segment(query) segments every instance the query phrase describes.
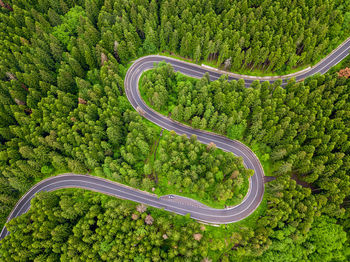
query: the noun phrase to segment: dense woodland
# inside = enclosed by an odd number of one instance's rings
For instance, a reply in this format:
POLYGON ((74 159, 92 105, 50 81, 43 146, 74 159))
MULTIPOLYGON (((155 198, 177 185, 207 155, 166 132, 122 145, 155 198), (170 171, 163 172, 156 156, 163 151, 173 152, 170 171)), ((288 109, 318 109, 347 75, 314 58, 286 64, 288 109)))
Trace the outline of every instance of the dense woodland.
MULTIPOLYGON (((294 232, 308 235, 315 216, 322 214, 338 219, 348 227, 349 215, 350 177, 350 142, 348 138, 350 134, 350 80, 339 78, 335 72, 322 76, 318 75, 298 83, 291 79, 285 88, 280 87, 281 81, 273 84, 254 82, 250 88, 245 88, 243 80, 229 82, 225 76, 218 80, 210 82, 207 75, 198 80, 174 72, 170 64, 160 63, 156 68, 142 76, 141 92, 150 105, 167 115, 171 113, 172 119, 191 125, 195 128, 206 129, 244 142, 256 151, 269 167, 268 174, 277 177, 277 181, 270 183, 269 192, 276 196, 280 196, 283 200, 268 196, 275 200, 268 201, 270 207, 259 223, 278 228, 282 217, 288 216, 289 223, 283 224, 282 228, 287 226, 294 232), (287 193, 289 189, 298 190, 292 194, 300 195, 299 201, 287 193), (286 194, 294 200, 290 203, 282 197, 286 194), (302 216, 302 221, 295 222, 294 218, 302 216), (300 184, 296 186, 294 179, 300 184), (296 223, 290 227, 291 221, 296 223), (270 218, 267 214, 275 215, 270 218)), ((276 254, 271 251, 265 255, 269 259, 276 254)))
MULTIPOLYGON (((168 174, 165 170, 157 170, 158 166, 166 164, 171 165, 173 160, 149 161, 154 153, 155 145, 159 138, 159 130, 148 124, 132 108, 124 94, 122 76, 125 70, 114 56, 97 44, 99 33, 82 7, 75 6, 61 18, 66 22, 52 28, 47 21, 47 34, 43 29, 33 33, 32 43, 22 45, 23 37, 19 40, 20 48, 32 63, 24 64, 24 72, 12 73, 11 69, 3 66, 4 79, 1 84, 2 118, 0 133, 2 140, 0 155, 4 199, 0 200, 4 210, 1 214, 2 224, 18 196, 27 191, 34 183, 49 175, 70 171, 77 173, 93 173, 138 188, 150 190, 158 186, 158 175, 163 182, 168 174), (69 35, 79 31, 83 32, 77 40, 69 39, 69 35), (99 52, 98 57, 92 56, 93 52, 99 52), (87 43, 97 47, 89 47, 87 43)), ((236 201, 243 198, 239 187, 227 189, 234 179, 227 178, 218 180, 221 206, 225 205, 225 200, 236 201)), ((201 187, 198 176, 203 177, 209 172, 209 162, 201 162, 201 169, 197 175, 194 169, 182 187, 188 191, 189 186, 201 187)), ((3 53, 18 64, 19 69, 24 60, 16 60, 17 51, 12 53, 3 53)), ((210 201, 220 198, 211 194, 206 193, 205 198, 210 201)), ((197 144, 198 152, 193 150, 193 154, 201 154, 205 146, 197 144)), ((214 174, 227 168, 228 162, 217 170, 213 170, 214 174)), ((243 181, 246 187, 247 177, 243 174, 237 179, 243 181)), ((180 191, 169 186, 166 190, 168 193, 180 191)), ((192 163, 200 163, 199 155, 192 163)), ((221 153, 225 160, 229 153, 221 153)), ((164 187, 159 189, 159 193, 165 192, 164 187)), ((215 152, 208 152, 214 157, 215 152)), ((8 16, 6 9, 4 17, 8 16)))
MULTIPOLYGON (((226 205, 238 204, 243 199, 247 192, 249 183, 248 178, 255 173, 253 170, 245 169, 242 158, 235 157, 232 153, 224 152, 216 148, 215 144, 210 144, 206 146, 197 141, 195 136, 192 136, 190 140, 185 136, 178 136, 175 132, 171 132, 171 135, 165 135, 160 142, 157 153, 157 157, 153 165, 154 173, 158 174, 159 184, 159 190, 162 194, 175 192, 180 195, 190 196, 199 200, 204 203, 222 208, 226 205)), ((149 167, 146 163, 145 168, 149 167)))
POLYGON ((350 142, 348 138, 350 134, 350 101, 349 96, 350 88, 349 81, 344 78, 338 79, 337 74, 329 74, 325 76, 315 76, 301 83, 291 80, 284 89, 280 85, 280 81, 273 84, 254 82, 251 88, 245 88, 242 80, 228 82, 224 75, 220 80, 209 82, 206 76, 199 80, 189 78, 177 73, 169 73, 172 69, 171 65, 163 63, 142 79, 142 87, 149 101, 156 109, 170 111, 173 119, 190 124, 195 128, 208 129, 235 139, 242 140, 263 154, 263 159, 271 161, 273 168, 273 174, 277 176, 292 174, 309 184, 313 191, 318 192, 317 196, 327 202, 324 212, 330 214, 342 216, 346 209, 339 207, 350 193, 350 178, 348 174, 350 169, 350 142))
MULTIPOLYGON (((2 261, 115 261, 116 259, 126 261, 158 261, 176 258, 177 256, 184 257, 193 261, 199 261, 208 255, 209 247, 209 234, 205 233, 206 227, 193 221, 189 222, 186 218, 148 208, 144 206, 89 192, 84 193, 79 190, 74 192, 41 193, 33 200, 31 209, 28 213, 10 222, 9 227, 11 231, 10 237, 0 247, 2 261)), ((216 250, 213 245, 212 250, 216 250)))
MULTIPOLYGON (((91 173, 139 188, 165 190, 167 175, 179 178, 179 171, 189 178, 173 185, 176 192, 185 191, 187 186, 202 186, 204 176, 209 185, 208 191, 199 190, 197 196, 228 200, 236 195, 242 181, 250 175, 235 158, 174 135, 165 135, 160 140, 160 129, 152 125, 133 110, 124 93, 123 80, 129 62, 139 56, 166 51, 192 59, 196 62, 203 60, 233 71, 245 70, 282 71, 317 61, 349 35, 350 3, 344 0, 292 1, 227 1, 70 0, 0 0, 0 221, 2 225, 18 198, 35 183, 46 177, 62 172, 91 173), (177 156, 166 159, 163 154, 173 142, 179 143, 177 156), (202 155, 219 162, 208 178, 209 162, 199 163, 202 155), (166 166, 192 156, 195 162, 171 167, 171 172, 165 172, 166 166), (195 155, 191 148, 199 148, 195 155)), ((205 79, 194 81, 172 73, 171 68, 157 68, 158 79, 146 79, 144 85, 154 89, 148 95, 153 106, 162 111, 170 110, 175 119, 243 141, 261 154, 264 161, 271 164, 271 174, 278 178, 267 184, 264 205, 251 221, 214 230, 207 225, 208 233, 199 231, 201 225, 187 218, 179 219, 168 213, 154 210, 150 214, 155 222, 147 227, 146 213, 135 212, 135 205, 129 202, 76 192, 43 194, 33 201, 34 208, 27 214, 11 222, 11 235, 1 242, 1 254, 9 260, 57 261, 58 257, 65 261, 126 259, 131 254, 140 254, 139 261, 172 259, 193 261, 205 259, 275 261, 342 261, 349 255, 349 215, 349 80, 339 79, 333 74, 307 79, 305 83, 291 83, 283 90, 278 84, 256 83, 246 90, 242 81, 229 83, 224 79, 210 83, 205 79), (296 183, 292 176, 307 183, 304 187, 296 183), (139 228, 144 229, 137 236, 131 234, 139 228), (169 74, 170 81, 164 82, 164 74, 169 74), (164 239, 164 229, 175 233, 165 233, 169 239, 164 239)))
POLYGON ((267 185, 273 193, 268 195, 271 206, 264 217, 249 224, 234 224, 217 228, 195 222, 187 217, 180 216, 127 201, 121 200, 95 193, 78 190, 67 190, 48 193, 41 193, 33 199, 31 209, 25 214, 7 224, 11 234, 2 241, 0 248, 1 260, 6 261, 112 261, 118 260, 135 261, 273 261, 346 261, 346 233, 341 225, 337 224, 335 219, 315 213, 315 202, 309 191, 291 181, 286 184, 286 179, 267 185), (273 210, 283 210, 283 214, 276 216, 273 210), (291 207, 299 207, 293 211, 291 207))
POLYGON ((318 0, 242 0, 197 1, 197 0, 163 1, 160 7, 160 25, 159 38, 160 48, 174 52, 184 57, 191 58, 195 61, 209 61, 228 70, 249 72, 253 70, 281 72, 317 61, 339 44, 339 40, 348 38, 350 30, 350 2, 335 0, 328 1, 318 0))

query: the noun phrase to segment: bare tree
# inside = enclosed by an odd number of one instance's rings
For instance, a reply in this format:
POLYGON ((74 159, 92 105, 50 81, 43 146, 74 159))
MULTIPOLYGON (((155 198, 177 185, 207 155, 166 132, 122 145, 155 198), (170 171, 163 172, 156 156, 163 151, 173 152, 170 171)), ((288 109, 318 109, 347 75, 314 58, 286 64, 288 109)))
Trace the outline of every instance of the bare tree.
POLYGON ((146 211, 147 209, 147 207, 143 204, 141 204, 137 206, 136 209, 138 212, 142 213, 146 211))
POLYGON ((86 104, 87 102, 87 101, 81 98, 78 98, 78 103, 81 104, 86 104))
POLYGON ((118 56, 118 48, 119 44, 118 41, 114 41, 114 54, 117 59, 118 56))
POLYGON ((145 223, 148 225, 152 225, 154 221, 153 217, 151 215, 147 215, 145 219, 145 223))
POLYGON ((12 73, 10 72, 6 72, 6 76, 11 80, 17 80, 16 76, 12 73))
POLYGON ((231 67, 232 60, 231 56, 230 58, 226 59, 224 63, 224 67, 226 71, 228 69, 231 67))
POLYGON ((212 142, 210 142, 207 146, 207 151, 211 151, 215 149, 216 148, 216 144, 212 142))
POLYGON ((102 52, 101 53, 101 66, 103 66, 106 61, 107 63, 108 59, 107 55, 102 52))
POLYGON ((341 77, 350 78, 350 68, 345 68, 343 69, 338 72, 338 76, 341 77))
POLYGON ((3 2, 4 1, 0 0, 0 6, 2 6, 2 7, 7 9, 11 11, 13 11, 12 7, 8 4, 3 2))
POLYGON ((203 235, 199 233, 195 233, 193 236, 195 240, 200 241, 202 239, 203 235))
POLYGON ((17 105, 25 105, 27 104, 23 101, 20 100, 16 98, 14 99, 17 105))
POLYGON ((144 114, 146 113, 142 110, 144 109, 141 109, 138 105, 136 109, 138 113, 142 116, 146 115, 144 114))

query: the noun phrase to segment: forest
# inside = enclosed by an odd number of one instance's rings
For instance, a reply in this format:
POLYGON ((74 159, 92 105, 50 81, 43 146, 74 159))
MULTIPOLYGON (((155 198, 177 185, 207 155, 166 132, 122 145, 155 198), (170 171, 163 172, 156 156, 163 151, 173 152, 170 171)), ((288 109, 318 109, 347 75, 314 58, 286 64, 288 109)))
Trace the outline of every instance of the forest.
MULTIPOLYGON (((335 70, 324 76, 318 75, 307 79, 300 84, 291 79, 284 89, 277 82, 273 84, 254 82, 251 88, 246 88, 241 80, 228 82, 225 76, 216 81, 209 82, 207 76, 197 80, 177 73, 169 74, 172 68, 169 64, 161 63, 154 69, 143 74, 141 82, 141 93, 148 104, 166 115, 170 115, 173 119, 190 125, 195 128, 204 129, 228 136, 229 138, 241 140, 256 151, 265 165, 265 172, 278 178, 278 184, 271 183, 269 193, 280 190, 283 182, 294 188, 297 181, 303 201, 286 206, 295 207, 304 214, 304 221, 295 228, 301 227, 301 232, 308 235, 313 222, 313 216, 328 215, 348 228, 350 184, 349 169, 349 145, 350 108, 349 93, 350 80, 339 78, 335 70), (312 204, 314 211, 308 210, 307 204, 312 204)), ((271 205, 268 199, 269 209, 260 222, 273 227, 277 221, 273 222, 266 215, 270 210, 271 205)), ((285 209, 277 205, 272 211, 276 219, 283 216, 285 209)), ((285 187, 279 194, 282 196, 287 192, 285 187)), ((266 255, 273 256, 274 252, 268 251, 266 255)), ((286 223, 282 228, 289 227, 286 223)), ((290 210, 292 215, 296 210, 290 210)))
POLYGON ((321 191, 327 198, 327 208, 330 214, 337 212, 344 213, 345 209, 337 208, 350 193, 349 167, 350 155, 349 127, 350 117, 349 80, 342 78, 338 79, 337 74, 319 75, 309 78, 305 82, 297 83, 291 80, 284 89, 277 82, 273 84, 254 82, 251 88, 245 88, 243 80, 227 82, 224 75, 220 80, 209 82, 206 76, 199 80, 186 77, 178 73, 169 74, 168 70, 172 70, 171 65, 160 63, 153 71, 148 71, 142 79, 141 90, 149 104, 158 110, 163 110, 166 115, 170 112, 173 119, 191 125, 195 128, 206 129, 227 136, 232 139, 242 140, 252 148, 256 148, 266 162, 270 162, 271 172, 276 176, 291 174, 305 182, 316 191, 321 191))
MULTIPOLYGON (((269 73, 289 72, 317 62, 350 35, 350 2, 343 0, 289 0, 285 1, 259 0, 195 0, 187 1, 165 0, 0 0, 0 188, 0 226, 4 225, 8 215, 17 201, 31 186, 47 177, 66 172, 96 175, 141 189, 163 193, 189 194, 188 188, 199 188, 191 197, 212 205, 235 204, 245 195, 246 181, 252 172, 243 168, 239 158, 214 148, 208 148, 197 141, 161 131, 134 111, 125 95, 123 80, 130 62, 141 56, 159 53, 190 59, 197 63, 205 63, 236 72, 269 73)), ((207 77, 197 80, 174 73, 169 65, 161 65, 142 78, 145 101, 157 110, 196 128, 204 129, 239 140, 250 146, 264 164, 265 173, 277 179, 265 185, 266 192, 262 205, 252 216, 241 222, 217 228, 202 225, 186 217, 179 217, 161 210, 139 207, 134 203, 76 189, 40 194, 34 199, 29 212, 9 223, 10 235, 0 242, 1 259, 7 261, 106 261, 135 259, 139 261, 345 261, 349 260, 350 148, 349 136, 350 126, 349 79, 339 77, 334 70, 323 76, 318 75, 299 83, 290 81, 284 90, 277 81, 273 84, 256 82, 246 90, 243 80, 229 82, 224 78, 210 83, 207 77)), ((349 60, 340 66, 350 66, 349 60)))
MULTIPOLYGON (((225 152, 216 148, 215 144, 210 144, 206 146, 197 141, 195 136, 189 139, 185 136, 178 136, 174 131, 169 135, 164 135, 160 141, 156 159, 153 164, 153 172, 157 175, 156 182, 158 179, 158 190, 154 191, 159 195, 165 195, 168 193, 174 193, 196 199, 203 203, 213 207, 224 208, 224 206, 231 206, 242 201, 248 190, 248 178, 254 174, 253 170, 246 169, 243 164, 242 158, 235 157, 232 153, 225 152)), ((145 175, 152 171, 144 171, 145 175)), ((148 168, 147 163, 144 168, 148 168)))
MULTIPOLYGON (((11 232, 9 239, 0 246, 3 261, 112 261, 116 259, 127 261, 159 261, 183 256, 195 262, 207 257, 210 233, 205 232, 206 226, 193 222, 184 221, 185 218, 148 208, 142 204, 138 205, 95 193, 76 190, 74 191, 60 191, 53 193, 41 193, 33 200, 31 209, 28 213, 11 222, 9 227, 11 232)), ((215 250, 215 246, 210 249, 215 250)))

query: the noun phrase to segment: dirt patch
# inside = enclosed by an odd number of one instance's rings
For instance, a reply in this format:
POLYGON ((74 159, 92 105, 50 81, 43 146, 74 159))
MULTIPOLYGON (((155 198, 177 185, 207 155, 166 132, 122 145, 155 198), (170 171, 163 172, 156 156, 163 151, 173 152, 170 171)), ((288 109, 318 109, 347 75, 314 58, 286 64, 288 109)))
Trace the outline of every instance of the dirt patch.
POLYGON ((292 174, 291 179, 295 180, 297 184, 301 185, 302 186, 307 188, 311 188, 312 190, 312 188, 311 184, 308 183, 304 181, 300 180, 296 174, 292 174))

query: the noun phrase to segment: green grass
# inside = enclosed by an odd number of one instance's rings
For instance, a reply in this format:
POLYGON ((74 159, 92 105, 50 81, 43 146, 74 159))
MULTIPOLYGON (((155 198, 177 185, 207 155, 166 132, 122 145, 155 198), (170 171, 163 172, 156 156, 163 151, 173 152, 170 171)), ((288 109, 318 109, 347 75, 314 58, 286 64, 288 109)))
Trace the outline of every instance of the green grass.
MULTIPOLYGON (((159 197, 160 196, 171 194, 175 194, 181 196, 190 198, 208 206, 214 208, 221 209, 225 208, 225 205, 230 206, 239 205, 237 204, 241 203, 244 197, 247 194, 248 190, 249 183, 248 179, 245 179, 243 186, 242 186, 240 191, 238 194, 243 194, 243 197, 239 197, 235 196, 230 200, 225 202, 226 201, 220 201, 208 198, 203 199, 194 193, 180 192, 175 188, 168 185, 166 179, 163 179, 159 178, 159 186, 155 191, 155 195, 156 193, 159 197), (245 190, 245 193, 241 193, 242 191, 244 192, 245 190)), ((235 195, 237 195, 237 194, 236 192, 235 195)))

